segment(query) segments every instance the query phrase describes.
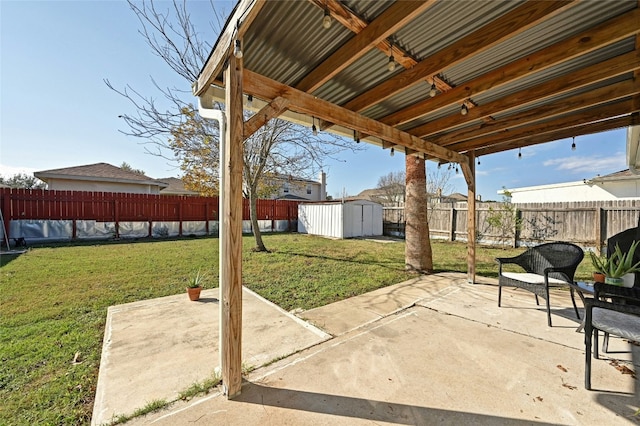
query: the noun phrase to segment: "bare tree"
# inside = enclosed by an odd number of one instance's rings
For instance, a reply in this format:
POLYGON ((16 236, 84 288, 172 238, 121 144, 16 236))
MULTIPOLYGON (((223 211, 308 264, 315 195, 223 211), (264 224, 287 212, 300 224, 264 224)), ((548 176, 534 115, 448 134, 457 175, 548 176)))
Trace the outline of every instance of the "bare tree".
POLYGON ((382 176, 378 179, 377 187, 375 187, 381 191, 380 196, 384 201, 384 205, 395 206, 399 206, 404 205, 405 199, 405 171, 398 171, 396 172, 391 172, 386 175, 382 176))
POLYGON ((436 206, 441 202, 443 196, 449 195, 453 189, 453 186, 451 182, 451 178, 453 173, 451 167, 443 168, 439 166, 428 172, 427 182, 426 186, 428 199, 428 219, 431 220, 436 206))
MULTIPOLYGON (((211 46, 200 40, 199 35, 192 23, 187 8, 187 2, 174 0, 173 7, 163 12, 159 11, 152 1, 139 3, 129 0, 129 6, 139 19, 142 27, 140 33, 155 54, 165 61, 168 66, 184 80, 185 86, 180 88, 163 88, 152 79, 166 106, 162 109, 152 96, 144 95, 129 86, 117 90, 107 79, 106 84, 115 91, 130 100, 135 108, 135 113, 122 115, 129 129, 123 133, 142 139, 155 148, 148 152, 177 162, 184 174, 186 186, 203 194, 218 193, 218 153, 219 131, 217 124, 201 118, 193 105, 184 99, 192 100, 190 91, 191 83, 196 80, 211 50, 211 46)), ((325 161, 345 149, 355 150, 363 149, 353 143, 325 134, 320 136, 312 135, 309 130, 282 120, 274 119, 244 142, 244 169, 243 174, 244 192, 250 198, 252 227, 256 242, 255 250, 266 251, 258 224, 256 206, 258 196, 266 193, 269 186, 263 178, 283 174, 307 177, 321 167, 325 161)), ((223 20, 211 1, 211 9, 216 20, 212 27, 217 34, 223 20)))

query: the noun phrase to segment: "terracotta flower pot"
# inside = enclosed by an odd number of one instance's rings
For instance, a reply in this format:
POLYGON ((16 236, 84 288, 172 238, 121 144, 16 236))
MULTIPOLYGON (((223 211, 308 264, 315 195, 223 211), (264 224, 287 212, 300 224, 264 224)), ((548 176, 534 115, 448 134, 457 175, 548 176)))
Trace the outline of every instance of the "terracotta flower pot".
POLYGON ((195 301, 199 300, 202 287, 198 287, 192 288, 188 287, 186 288, 190 301, 195 301))
POLYGON ((605 282, 605 276, 603 273, 597 272, 593 272, 593 278, 594 282, 603 283, 605 282))

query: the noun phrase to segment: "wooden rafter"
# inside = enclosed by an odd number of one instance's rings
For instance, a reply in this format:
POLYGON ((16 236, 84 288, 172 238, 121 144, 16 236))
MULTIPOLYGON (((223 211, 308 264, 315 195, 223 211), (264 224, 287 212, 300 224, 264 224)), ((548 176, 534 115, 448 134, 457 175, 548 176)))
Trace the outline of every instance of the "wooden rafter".
POLYGON ((594 28, 582 32, 576 35, 477 77, 433 98, 429 98, 384 117, 378 121, 394 126, 403 124, 433 112, 458 104, 465 100, 519 79, 582 55, 640 33, 640 8, 626 14, 609 20, 594 28))
POLYGON ((640 124, 640 118, 636 112, 635 114, 613 118, 592 123, 588 123, 581 126, 562 128, 556 131, 534 136, 519 139, 515 139, 499 144, 480 149, 475 151, 477 156, 492 154, 505 151, 559 140, 572 137, 602 132, 624 127, 640 124))
POLYGON ((468 112, 467 116, 455 115, 450 115, 410 129, 409 133, 419 137, 427 137, 456 127, 463 123, 491 116, 544 99, 584 87, 617 75, 632 71, 640 66, 640 51, 635 51, 616 57, 607 61, 590 66, 552 80, 496 100, 480 106, 468 112))
POLYGON ((446 161, 462 163, 467 161, 467 157, 445 148, 420 139, 396 128, 385 125, 355 112, 343 108, 299 90, 275 81, 251 71, 245 70, 244 91, 247 93, 265 100, 270 100, 281 97, 289 101, 289 110, 314 116, 318 118, 350 128, 356 131, 365 133, 400 146, 406 147, 446 161))
POLYGON ((370 50, 378 45, 385 39, 412 20, 433 4, 435 0, 423 1, 398 2, 393 4, 360 32, 350 39, 301 80, 296 86, 297 89, 306 92, 312 92, 341 71, 360 58, 370 50))
POLYGON ((589 108, 636 94, 640 91, 640 84, 627 80, 614 85, 597 88, 586 94, 579 94, 566 98, 525 111, 507 116, 501 119, 456 131, 449 132, 440 137, 430 138, 431 142, 452 148, 475 138, 484 137, 500 131, 510 129, 562 115, 572 113, 582 109, 589 108))
POLYGON ((471 56, 486 50, 509 37, 512 37, 523 32, 538 23, 553 16, 574 3, 570 1, 552 1, 538 2, 534 1, 525 3, 482 28, 454 42, 448 47, 425 59, 412 68, 406 70, 396 75, 343 105, 345 108, 355 111, 361 111, 413 86, 428 77, 439 73, 444 69, 461 62, 471 56))
POLYGON ((607 119, 613 116, 619 116, 634 112, 633 107, 632 100, 626 99, 604 106, 595 108, 540 122, 533 123, 533 124, 499 132, 491 135, 458 144, 452 145, 451 148, 460 151, 465 151, 476 148, 476 151, 480 151, 480 147, 485 147, 507 143, 515 140, 533 137, 548 133, 556 132, 568 128, 572 128, 607 119))

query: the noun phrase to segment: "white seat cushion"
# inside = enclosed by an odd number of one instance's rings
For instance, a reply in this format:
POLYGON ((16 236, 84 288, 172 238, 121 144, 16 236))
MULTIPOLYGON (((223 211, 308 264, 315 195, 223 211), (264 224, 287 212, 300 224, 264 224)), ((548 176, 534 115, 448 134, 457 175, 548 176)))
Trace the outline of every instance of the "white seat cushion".
POLYGON ((640 317, 634 315, 596 307, 594 307, 592 313, 592 323, 595 328, 633 341, 640 341, 640 317))
MULTIPOLYGON (((542 275, 530 273, 523 273, 503 272, 502 275, 507 278, 519 281, 521 281, 533 284, 539 284, 544 285, 544 276, 542 275)), ((549 277, 549 284, 553 284, 558 285, 567 284, 566 282, 555 278, 549 277)))

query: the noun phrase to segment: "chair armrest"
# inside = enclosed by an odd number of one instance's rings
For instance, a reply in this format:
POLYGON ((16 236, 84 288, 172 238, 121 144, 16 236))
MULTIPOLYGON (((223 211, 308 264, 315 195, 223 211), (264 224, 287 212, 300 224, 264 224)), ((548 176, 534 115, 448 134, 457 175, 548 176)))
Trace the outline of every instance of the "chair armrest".
POLYGON ((594 299, 596 300, 611 299, 615 301, 626 301, 640 304, 640 289, 635 287, 628 288, 626 287, 611 285, 603 283, 595 283, 594 288, 594 299))

